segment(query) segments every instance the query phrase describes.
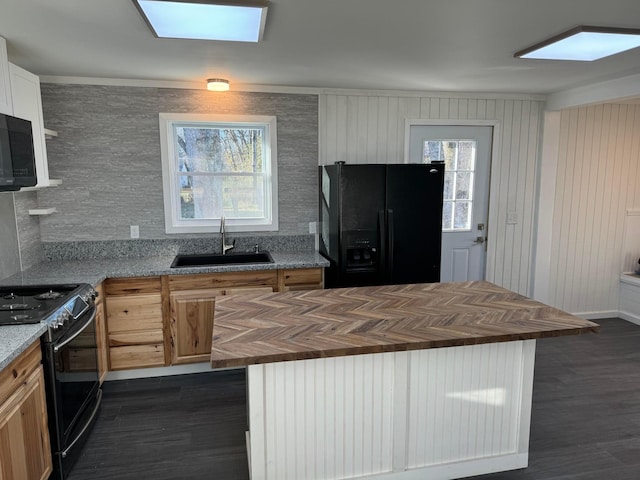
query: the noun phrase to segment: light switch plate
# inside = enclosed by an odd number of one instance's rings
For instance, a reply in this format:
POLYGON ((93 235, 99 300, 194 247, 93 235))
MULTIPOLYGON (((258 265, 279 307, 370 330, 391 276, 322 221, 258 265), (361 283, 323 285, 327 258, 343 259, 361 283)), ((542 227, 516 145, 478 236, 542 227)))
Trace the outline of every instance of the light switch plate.
POLYGON ((139 237, 139 226, 137 225, 131 225, 130 228, 130 238, 134 239, 138 239, 139 237))

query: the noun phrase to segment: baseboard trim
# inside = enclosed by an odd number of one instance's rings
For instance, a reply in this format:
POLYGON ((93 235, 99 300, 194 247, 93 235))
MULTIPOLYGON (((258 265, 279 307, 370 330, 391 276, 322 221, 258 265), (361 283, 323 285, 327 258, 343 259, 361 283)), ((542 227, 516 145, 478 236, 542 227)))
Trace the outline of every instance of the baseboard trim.
POLYGON ((609 318, 615 318, 620 316, 620 312, 616 310, 611 310, 609 311, 603 311, 585 312, 571 313, 574 315, 582 318, 586 320, 595 320, 609 318))
POLYGON ((619 312, 619 317, 625 320, 640 326, 640 316, 636 314, 628 312, 624 312, 623 311, 619 312))
POLYGON ((363 477, 363 479, 372 480, 423 480, 427 478, 431 480, 449 480, 474 476, 520 469, 528 467, 528 453, 516 453, 500 456, 477 459, 440 465, 427 466, 410 470, 369 476, 363 477))
POLYGON ((134 369, 129 370, 113 371, 108 372, 105 378, 105 381, 127 380, 132 379, 156 377, 189 374, 228 370, 237 369, 235 368, 213 369, 208 361, 194 364, 152 368, 134 369))

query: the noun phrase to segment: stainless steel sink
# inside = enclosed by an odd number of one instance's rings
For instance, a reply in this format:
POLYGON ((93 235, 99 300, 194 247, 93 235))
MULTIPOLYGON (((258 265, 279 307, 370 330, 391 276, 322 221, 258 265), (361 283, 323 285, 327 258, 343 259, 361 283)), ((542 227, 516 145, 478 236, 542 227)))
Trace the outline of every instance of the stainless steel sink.
POLYGON ((170 267, 173 268, 198 267, 225 265, 248 264, 254 264, 273 263, 273 259, 267 251, 258 253, 248 252, 228 253, 224 255, 220 254, 191 254, 177 255, 174 259, 170 267))

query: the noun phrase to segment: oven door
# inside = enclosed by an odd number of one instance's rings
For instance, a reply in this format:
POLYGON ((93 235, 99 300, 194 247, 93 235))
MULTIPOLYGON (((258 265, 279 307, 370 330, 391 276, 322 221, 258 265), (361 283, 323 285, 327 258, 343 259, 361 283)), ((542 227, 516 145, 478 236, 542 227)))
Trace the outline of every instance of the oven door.
POLYGON ((97 360, 97 348, 95 324, 96 309, 93 307, 85 312, 77 322, 75 327, 59 338, 49 344, 48 351, 52 373, 51 384, 53 391, 58 438, 60 445, 57 447, 63 450, 71 446, 86 428, 82 423, 87 422, 87 410, 97 410, 96 400, 99 388, 99 376, 97 360))

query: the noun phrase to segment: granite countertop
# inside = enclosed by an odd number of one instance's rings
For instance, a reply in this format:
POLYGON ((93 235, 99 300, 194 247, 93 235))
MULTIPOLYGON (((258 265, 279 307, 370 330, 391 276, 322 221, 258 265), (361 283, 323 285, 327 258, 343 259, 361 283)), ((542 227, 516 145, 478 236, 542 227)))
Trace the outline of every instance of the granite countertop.
POLYGON ((411 350, 541 338, 599 331, 598 325, 484 281, 473 282, 400 285, 230 296, 216 299, 211 361, 214 368, 230 367, 273 362, 361 354, 411 350))
MULTIPOLYGON (((329 267, 329 262, 315 251, 301 251, 288 253, 270 252, 275 263, 269 264, 229 265, 207 267, 169 268, 175 256, 139 257, 126 257, 91 260, 67 260, 43 262, 13 276, 0 280, 0 285, 31 285, 44 284, 87 283, 96 286, 107 278, 167 275, 178 275, 202 273, 214 273, 240 271, 329 267)), ((0 370, 6 366, 46 331, 46 327, 40 323, 31 325, 0 326, 0 370)))

